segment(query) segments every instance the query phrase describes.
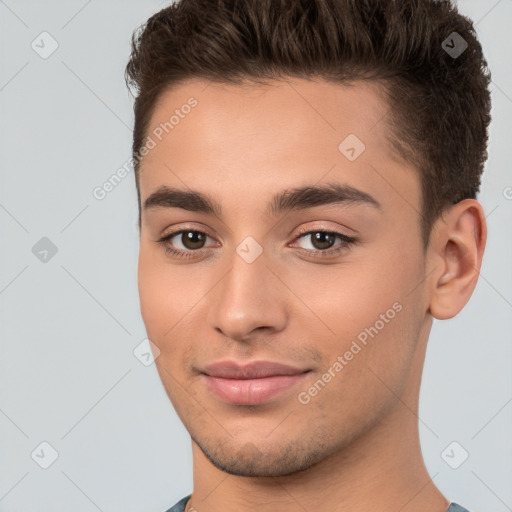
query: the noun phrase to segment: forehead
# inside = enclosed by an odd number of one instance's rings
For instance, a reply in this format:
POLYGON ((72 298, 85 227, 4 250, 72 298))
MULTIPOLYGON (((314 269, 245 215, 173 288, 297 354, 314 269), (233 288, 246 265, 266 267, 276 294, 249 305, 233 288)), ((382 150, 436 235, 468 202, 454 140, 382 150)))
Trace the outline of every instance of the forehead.
POLYGON ((394 182, 395 194, 413 197, 419 193, 417 176, 405 162, 397 161, 389 141, 390 134, 387 120, 388 108, 381 87, 375 83, 356 83, 345 85, 317 80, 298 79, 268 82, 264 85, 249 82, 242 85, 214 83, 194 78, 162 93, 155 107, 146 135, 154 139, 155 146, 141 161, 140 186, 142 200, 164 182, 210 192, 229 201, 246 196, 246 200, 298 184, 315 183, 326 177, 331 181, 347 183, 370 193, 380 191, 387 181, 394 182))
POLYGON ((386 115, 389 107, 384 99, 382 87, 374 82, 358 82, 351 85, 345 85, 319 80, 290 79, 286 81, 270 81, 264 85, 247 82, 242 85, 224 84, 195 79, 173 87, 161 93, 155 106, 149 126, 149 131, 164 129, 163 135, 172 146, 172 138, 195 138, 201 142, 197 149, 210 149, 222 145, 224 150, 232 141, 249 137, 255 150, 258 142, 265 142, 265 149, 284 151, 300 139, 301 145, 308 150, 311 146, 318 147, 319 138, 325 139, 325 145, 331 145, 349 133, 354 133, 375 147, 378 143, 380 150, 387 130, 386 115), (316 135, 309 145, 304 139, 312 135, 316 135))

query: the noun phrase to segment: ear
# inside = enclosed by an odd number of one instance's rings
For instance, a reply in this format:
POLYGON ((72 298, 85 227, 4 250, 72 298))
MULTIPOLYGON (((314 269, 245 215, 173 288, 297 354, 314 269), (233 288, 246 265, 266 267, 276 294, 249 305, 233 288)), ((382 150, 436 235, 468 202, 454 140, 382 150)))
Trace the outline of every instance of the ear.
POLYGON ((434 269, 429 277, 430 284, 429 289, 430 293, 429 312, 435 319, 450 319, 459 313, 467 303, 473 292, 479 276, 487 235, 487 230, 484 211, 480 203, 474 199, 466 199, 447 209, 433 226, 427 255, 428 267, 434 269))

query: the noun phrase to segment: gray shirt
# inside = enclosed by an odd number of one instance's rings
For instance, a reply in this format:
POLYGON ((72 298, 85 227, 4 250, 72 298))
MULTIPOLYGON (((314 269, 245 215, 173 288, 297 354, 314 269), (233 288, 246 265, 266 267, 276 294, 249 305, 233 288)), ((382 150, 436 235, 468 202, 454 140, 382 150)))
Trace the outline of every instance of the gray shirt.
MULTIPOLYGON (((185 506, 191 495, 184 498, 177 503, 172 507, 165 512, 184 512, 185 506)), ((469 512, 469 511, 456 503, 451 503, 450 506, 446 512, 469 512)))

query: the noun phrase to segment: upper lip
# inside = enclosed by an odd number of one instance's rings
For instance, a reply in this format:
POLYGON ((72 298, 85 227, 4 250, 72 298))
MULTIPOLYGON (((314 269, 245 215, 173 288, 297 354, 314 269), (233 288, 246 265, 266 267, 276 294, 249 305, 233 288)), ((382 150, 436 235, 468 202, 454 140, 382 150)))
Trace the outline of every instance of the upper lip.
POLYGON ((241 364, 234 361, 224 360, 206 366, 202 369, 202 373, 212 377, 235 379, 252 379, 283 375, 296 375, 310 371, 275 362, 267 361, 256 361, 246 364, 241 364))

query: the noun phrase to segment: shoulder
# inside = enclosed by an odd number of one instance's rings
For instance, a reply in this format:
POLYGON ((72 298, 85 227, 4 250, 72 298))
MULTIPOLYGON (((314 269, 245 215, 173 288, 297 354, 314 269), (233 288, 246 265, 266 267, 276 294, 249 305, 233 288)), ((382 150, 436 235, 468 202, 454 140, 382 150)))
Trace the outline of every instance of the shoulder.
MULTIPOLYGON (((185 508, 185 506, 191 495, 188 495, 182 499, 172 507, 165 512, 184 512, 185 508)), ((452 512, 451 510, 450 508, 450 512, 452 512)), ((460 511, 455 511, 458 512, 460 511)))
POLYGON ((470 512, 465 508, 456 503, 451 503, 449 509, 445 512, 470 512))

